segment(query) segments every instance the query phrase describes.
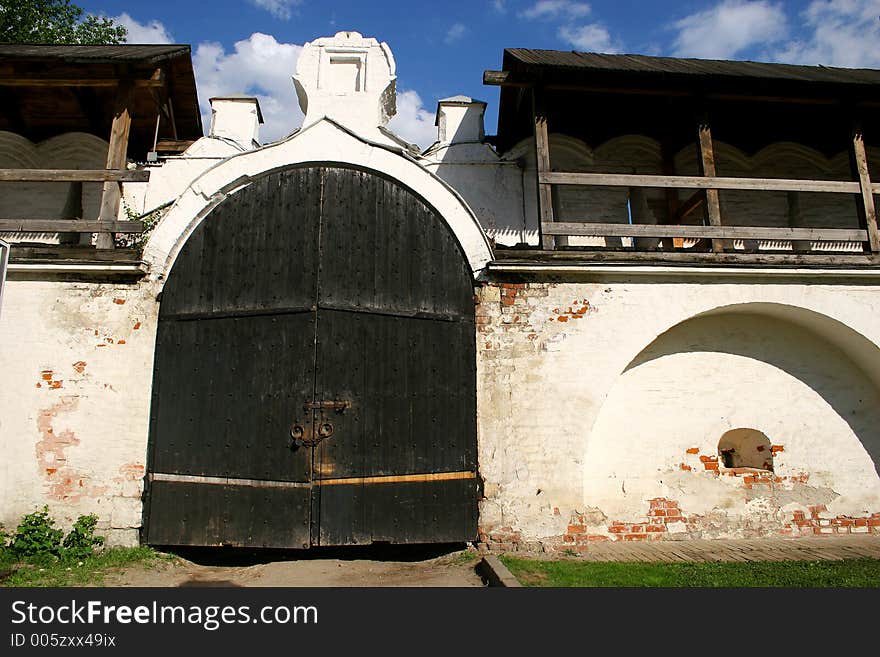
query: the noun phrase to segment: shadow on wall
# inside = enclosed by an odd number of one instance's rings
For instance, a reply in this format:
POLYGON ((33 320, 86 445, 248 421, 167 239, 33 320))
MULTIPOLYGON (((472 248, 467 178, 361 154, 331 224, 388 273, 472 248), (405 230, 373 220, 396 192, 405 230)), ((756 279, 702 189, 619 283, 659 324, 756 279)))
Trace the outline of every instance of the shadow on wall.
MULTIPOLYGON (((660 335, 627 366, 625 373, 666 356, 686 357, 690 355, 707 354, 738 356, 781 370, 810 388, 830 406, 858 438, 872 460, 875 471, 880 472, 880 348, 849 327, 824 315, 800 308, 778 304, 745 304, 717 309, 682 322, 660 335)), ((801 424, 798 429, 812 432, 820 441, 826 428, 811 420, 821 417, 818 408, 814 418, 808 417, 800 399, 768 396, 765 389, 750 402, 739 399, 739 405, 754 404, 756 417, 776 415, 781 422, 801 424)), ((712 373, 704 373, 704 381, 720 388, 741 389, 743 382, 724 378, 712 379, 712 373)), ((761 382, 755 380, 755 390, 759 391, 761 382)), ((718 372, 729 377, 730 372, 718 372)))

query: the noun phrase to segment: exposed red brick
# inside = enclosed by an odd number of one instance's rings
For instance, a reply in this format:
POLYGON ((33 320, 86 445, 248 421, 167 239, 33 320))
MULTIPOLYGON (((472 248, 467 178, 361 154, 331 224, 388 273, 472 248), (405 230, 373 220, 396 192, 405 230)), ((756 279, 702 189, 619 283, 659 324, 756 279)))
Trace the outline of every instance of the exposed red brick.
POLYGON ((784 450, 784 446, 782 445, 771 445, 771 451, 772 453, 776 453, 783 452, 784 450))
POLYGON ((690 471, 692 470, 691 466, 688 465, 684 463, 681 463, 680 465, 680 469, 684 471, 690 471))
POLYGON ((82 374, 84 371, 87 365, 87 363, 83 361, 78 361, 72 365, 73 368, 77 373, 82 374))
POLYGON ((557 318, 559 322, 567 322, 569 318, 565 315, 561 315, 557 318))
POLYGON ((46 381, 51 381, 53 376, 53 371, 51 370, 45 370, 41 371, 41 378, 46 381))
POLYGON ((133 330, 138 330, 140 329, 142 324, 141 323, 140 321, 139 321, 135 323, 133 327, 133 330))
POLYGON ((694 447, 692 448, 688 448, 686 451, 687 454, 698 454, 700 450, 699 449, 698 447, 694 447))
POLYGON ((126 303, 126 300, 122 298, 115 298, 114 297, 113 302, 118 305, 122 305, 126 303))

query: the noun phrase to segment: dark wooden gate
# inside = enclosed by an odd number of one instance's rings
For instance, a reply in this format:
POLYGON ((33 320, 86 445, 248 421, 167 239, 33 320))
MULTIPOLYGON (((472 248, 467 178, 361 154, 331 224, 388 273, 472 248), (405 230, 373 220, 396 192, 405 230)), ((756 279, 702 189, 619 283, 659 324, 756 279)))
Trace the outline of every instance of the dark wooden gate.
POLYGON ((460 247, 442 218, 409 190, 380 176, 356 170, 321 166, 286 170, 268 175, 229 197, 200 224, 180 253, 162 293, 155 360, 144 531, 146 543, 161 545, 220 545, 299 547, 379 542, 414 543, 472 540, 476 533, 475 339, 472 276, 460 247))

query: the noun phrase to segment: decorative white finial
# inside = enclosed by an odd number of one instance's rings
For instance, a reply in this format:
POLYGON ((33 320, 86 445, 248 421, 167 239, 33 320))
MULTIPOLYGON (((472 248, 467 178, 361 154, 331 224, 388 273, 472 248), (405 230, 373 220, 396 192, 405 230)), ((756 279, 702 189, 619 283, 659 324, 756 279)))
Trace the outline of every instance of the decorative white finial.
POLYGON ((343 31, 332 37, 324 37, 305 44, 298 60, 294 81, 300 106, 305 113, 305 126, 325 116, 358 132, 371 132, 384 125, 396 114, 396 66, 390 49, 386 43, 379 43, 375 38, 364 38, 359 32, 343 31))

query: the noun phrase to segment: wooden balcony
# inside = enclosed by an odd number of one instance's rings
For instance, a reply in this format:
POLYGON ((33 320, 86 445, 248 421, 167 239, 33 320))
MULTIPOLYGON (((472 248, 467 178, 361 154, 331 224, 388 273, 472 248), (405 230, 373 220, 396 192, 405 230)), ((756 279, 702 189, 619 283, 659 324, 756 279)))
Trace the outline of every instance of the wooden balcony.
POLYGON ((144 231, 143 223, 139 221, 116 221, 121 193, 120 185, 124 182, 145 182, 149 180, 150 171, 142 170, 105 169, 100 170, 54 169, 0 169, 0 183, 29 182, 61 182, 80 183, 87 182, 104 183, 101 216, 93 220, 88 220, 78 217, 51 219, 36 218, 18 219, 8 219, 0 218, 0 232, 37 232, 82 233, 106 235, 106 240, 99 240, 99 247, 112 248, 113 242, 113 234, 120 233, 136 234, 144 231))

